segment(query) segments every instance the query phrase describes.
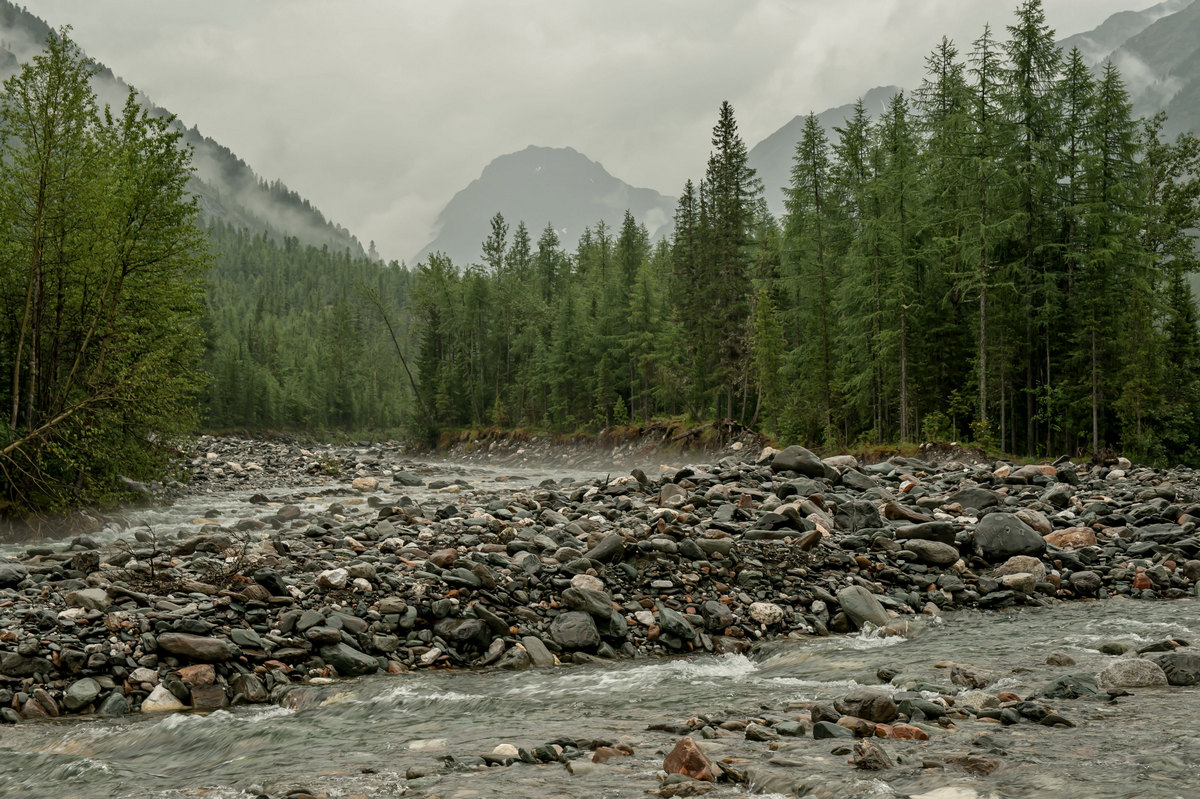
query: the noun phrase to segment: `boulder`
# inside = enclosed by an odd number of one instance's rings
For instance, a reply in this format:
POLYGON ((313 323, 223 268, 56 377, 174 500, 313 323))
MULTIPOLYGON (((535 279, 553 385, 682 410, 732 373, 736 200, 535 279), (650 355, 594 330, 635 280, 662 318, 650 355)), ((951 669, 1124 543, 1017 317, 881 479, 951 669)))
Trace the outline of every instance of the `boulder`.
POLYGON ((1154 661, 1142 658, 1122 658, 1106 666, 1097 676, 1097 684, 1103 690, 1107 691, 1113 688, 1157 686, 1155 685, 1168 685, 1168 679, 1162 667, 1154 661))
POLYGON ((805 448, 798 445, 792 445, 774 455, 771 462, 770 467, 774 472, 791 471, 799 473, 812 478, 824 478, 826 473, 825 467, 820 458, 805 448))
POLYGON ((68 607, 102 611, 108 608, 111 602, 106 590, 101 588, 89 588, 68 592, 64 599, 68 607))
POLYGON ((844 715, 862 719, 877 723, 889 723, 898 717, 898 707, 888 692, 878 689, 861 687, 853 690, 835 704, 836 709, 844 715))
POLYGON ((578 611, 572 611, 558 615, 551 623, 549 632, 554 642, 563 648, 569 650, 592 649, 601 643, 600 635, 594 620, 591 615, 578 611))
POLYGON ((1064 549, 1075 549, 1097 545, 1097 539, 1094 531, 1089 528, 1081 527, 1075 527, 1052 532, 1043 537, 1049 545, 1064 549))
POLYGON ((1016 555, 1040 556, 1046 551, 1046 541, 1034 530, 1013 514, 995 512, 988 515, 981 519, 976 526, 973 535, 973 545, 977 554, 988 561, 999 562, 1016 555))
POLYGON ((839 590, 836 596, 843 612, 860 628, 868 622, 877 627, 883 627, 891 620, 880 602, 871 593, 861 586, 853 585, 839 590))
POLYGON ((102 690, 101 684, 90 676, 73 682, 64 693, 63 704, 68 711, 77 712, 90 705, 98 698, 102 690))
POLYGON ((340 676, 355 676, 373 673, 379 669, 379 663, 377 659, 344 643, 323 646, 319 651, 320 655, 325 662, 335 668, 340 676))
POLYGON ((224 639, 207 637, 183 633, 168 632, 160 634, 157 638, 158 647, 168 653, 188 660, 213 663, 227 661, 236 655, 236 649, 233 644, 224 639))
POLYGON ((1151 659, 1163 670, 1169 685, 1187 686, 1200 684, 1200 653, 1184 652, 1171 652, 1151 659))
POLYGON ((943 521, 936 521, 924 523, 904 525, 895 531, 895 538, 902 541, 915 540, 923 540, 936 541, 948 545, 954 545, 956 536, 955 526, 951 522, 943 521))
POLYGON ((960 553, 954 546, 938 541, 913 538, 903 542, 904 548, 916 554, 918 560, 924 563, 939 565, 949 565, 955 563, 960 558, 960 553))
POLYGON ((663 760, 663 770, 669 774, 682 774, 695 780, 716 781, 722 774, 721 769, 708 758, 691 737, 685 737, 680 739, 670 753, 663 760))
POLYGON ((140 711, 144 713, 163 712, 174 712, 186 709, 185 705, 164 685, 159 684, 142 702, 140 711))

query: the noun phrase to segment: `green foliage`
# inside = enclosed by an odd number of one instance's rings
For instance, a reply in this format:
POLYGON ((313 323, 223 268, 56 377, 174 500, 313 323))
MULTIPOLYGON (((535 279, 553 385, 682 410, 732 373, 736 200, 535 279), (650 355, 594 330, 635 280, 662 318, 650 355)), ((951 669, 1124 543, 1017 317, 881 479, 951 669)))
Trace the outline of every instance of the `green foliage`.
POLYGON ((204 366, 210 381, 201 406, 210 429, 289 430, 393 430, 411 424, 420 428, 420 412, 414 409, 412 392, 380 310, 387 311, 401 346, 411 339, 411 314, 406 309, 413 276, 404 268, 302 245, 294 238, 275 239, 218 223, 207 229, 213 259, 207 290, 207 344, 204 366))
POLYGON ((696 419, 731 417, 791 440, 832 447, 911 438, 969 439, 987 447, 1046 454, 1119 446, 1157 458, 1194 458, 1200 446, 1200 334, 1187 276, 1196 269, 1194 233, 1200 214, 1200 144, 1191 136, 1165 142, 1162 119, 1136 124, 1118 72, 1110 65, 1094 79, 1078 55, 1058 52, 1039 0, 1023 0, 1003 42, 986 27, 965 58, 944 38, 927 58, 928 76, 913 98, 898 96, 876 121, 858 104, 831 144, 813 116, 797 144, 785 216, 777 223, 766 214, 728 102, 720 107, 703 180, 684 184, 672 237, 654 248, 629 214, 617 235, 601 222, 585 232, 573 254, 562 253, 550 227, 533 253, 526 232, 495 216, 484 248, 486 264, 461 271, 436 256, 418 270, 415 289, 422 385, 441 427, 482 426, 502 408, 511 422, 566 430, 682 413, 696 419))
POLYGON ((3 421, 0 425, 0 502, 20 509, 59 509, 69 504, 112 501, 120 491, 119 476, 145 480, 161 476, 170 439, 192 428, 202 341, 202 280, 209 261, 196 222, 197 206, 185 187, 191 173, 190 154, 168 120, 148 114, 129 96, 121 110, 100 109, 89 83, 95 68, 64 31, 49 34, 45 50, 5 83, 0 102, 0 363, 3 421))

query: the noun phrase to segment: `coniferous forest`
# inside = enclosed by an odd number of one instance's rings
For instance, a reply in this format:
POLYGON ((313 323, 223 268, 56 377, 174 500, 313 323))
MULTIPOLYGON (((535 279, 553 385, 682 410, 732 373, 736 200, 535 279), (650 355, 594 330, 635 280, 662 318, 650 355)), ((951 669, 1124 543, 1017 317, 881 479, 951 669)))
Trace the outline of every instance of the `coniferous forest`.
POLYGON ((371 432, 431 439, 441 431, 492 426, 572 433, 673 417, 734 420, 786 442, 828 448, 954 438, 1026 455, 1089 454, 1112 448, 1152 461, 1200 461, 1200 331, 1192 289, 1200 199, 1200 142, 1190 133, 1168 141, 1162 116, 1136 120, 1118 69, 1090 70, 1078 51, 1059 51, 1038 0, 1025 0, 1001 36, 987 28, 965 48, 943 39, 928 54, 924 82, 873 119, 860 103, 831 137, 811 114, 795 150, 785 214, 772 218, 729 102, 719 106, 708 160, 682 188, 671 234, 657 241, 628 211, 618 228, 599 221, 569 246, 549 220, 492 220, 479 263, 455 264, 439 253, 412 268, 208 219, 185 188, 191 169, 180 131, 130 101, 122 110, 101 109, 88 83, 96 68, 63 33, 49 36, 47 51, 4 86, 0 135, 1 368, 0 460, 9 507, 50 507, 109 498, 120 486, 114 475, 152 476, 164 461, 163 439, 193 429, 371 432))
POLYGON ((860 103, 831 141, 811 115, 797 148, 783 219, 770 218, 729 103, 721 104, 703 176, 683 186, 671 239, 655 243, 628 214, 618 231, 599 224, 585 232, 573 252, 565 252, 551 225, 537 235, 496 215, 483 248, 483 263, 462 268, 435 255, 417 267, 412 297, 423 420, 430 427, 529 425, 564 431, 646 421, 659 414, 732 419, 787 440, 832 447, 886 441, 961 438, 1026 454, 1092 453, 1111 446, 1141 458, 1194 460, 1200 452, 1200 341, 1188 275, 1194 270, 1200 145, 1191 134, 1165 141, 1162 118, 1135 119, 1121 76, 1111 63, 1093 75, 1077 52, 1060 52, 1037 0, 1023 2, 1002 39, 987 28, 963 51, 945 38, 932 49, 920 89, 895 98, 880 119, 869 118, 860 103))

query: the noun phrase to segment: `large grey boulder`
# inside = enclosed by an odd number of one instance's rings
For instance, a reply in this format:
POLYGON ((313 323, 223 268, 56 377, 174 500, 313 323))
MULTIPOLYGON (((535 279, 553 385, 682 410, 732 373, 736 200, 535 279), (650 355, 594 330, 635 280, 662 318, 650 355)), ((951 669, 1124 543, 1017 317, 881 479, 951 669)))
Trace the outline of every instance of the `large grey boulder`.
POLYGON ((996 512, 989 514, 980 520, 974 529, 973 540, 974 549, 979 556, 991 562, 1002 562, 1015 555, 1041 556, 1046 550, 1046 542, 1037 532, 1023 522, 1013 514, 996 512))
POLYGON ((553 640, 564 649, 572 650, 589 649, 598 646, 601 642, 599 631, 591 615, 580 611, 572 611, 558 615, 551 623, 549 631, 553 640))
POLYGON ((860 628, 868 622, 877 627, 882 627, 889 623, 890 619, 882 605, 871 593, 861 586, 853 585, 839 590, 836 596, 843 612, 860 628))
POLYGON ((1184 652, 1171 652, 1152 659, 1164 671, 1169 685, 1184 686, 1200 684, 1200 653, 1184 652))
POLYGON ((334 667, 340 676, 355 676, 373 673, 379 669, 379 663, 376 658, 351 647, 344 643, 322 647, 319 651, 323 660, 334 667))
POLYGON ((774 455, 770 465, 771 469, 776 472, 785 471, 793 471, 812 478, 824 478, 826 474, 826 467, 816 455, 805 448, 798 445, 792 445, 774 455))
POLYGON ((1148 659, 1138 658, 1123 658, 1106 666, 1097 676, 1097 684, 1103 690, 1107 691, 1112 688, 1129 687, 1144 687, 1168 684, 1168 678, 1162 667, 1157 663, 1148 659))
POLYGON ((168 632, 160 634, 157 638, 158 647, 169 653, 189 660, 201 662, 221 662, 231 659, 236 653, 236 649, 232 643, 224 639, 201 636, 185 633, 168 632))

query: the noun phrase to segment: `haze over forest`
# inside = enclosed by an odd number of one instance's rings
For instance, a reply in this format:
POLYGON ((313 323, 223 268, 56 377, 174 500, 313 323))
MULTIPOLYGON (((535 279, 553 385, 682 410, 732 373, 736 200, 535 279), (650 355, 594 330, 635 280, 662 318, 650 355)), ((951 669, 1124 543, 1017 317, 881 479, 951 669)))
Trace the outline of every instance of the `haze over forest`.
MULTIPOLYGON (((317 0, 220 0, 198 4, 128 2, 124 0, 38 0, 27 7, 54 27, 69 23, 83 48, 152 98, 233 151, 268 180, 280 179, 366 243, 374 239, 383 258, 409 261, 431 240, 438 213, 496 157, 532 146, 572 147, 627 183, 675 198, 707 154, 713 108, 726 99, 737 109, 744 139, 751 147, 797 115, 845 105, 877 85, 918 86, 929 46, 943 34, 967 45, 987 20, 1000 29, 1010 18, 1011 8, 983 0, 902 0, 695 2, 573 4, 441 2, 420 3, 373 0, 348 4, 317 0)), ((1113 13, 1142 5, 1135 0, 1048 0, 1047 21, 1061 36, 1092 29, 1113 13)), ((529 219, 536 230, 551 219, 529 219)))

